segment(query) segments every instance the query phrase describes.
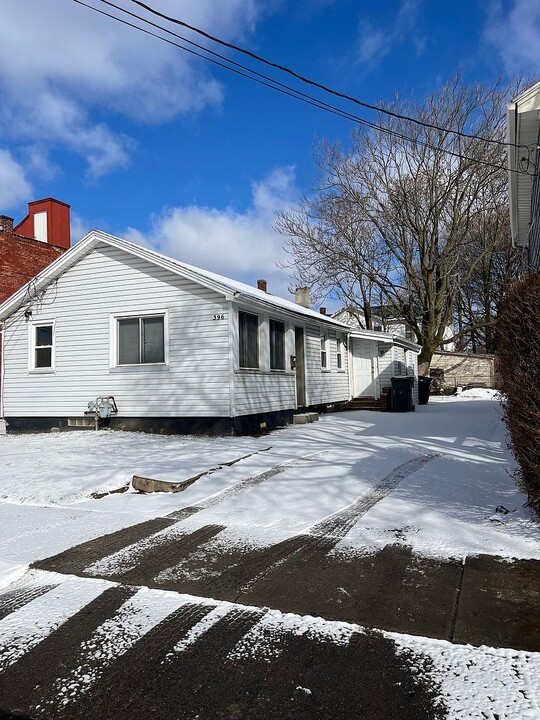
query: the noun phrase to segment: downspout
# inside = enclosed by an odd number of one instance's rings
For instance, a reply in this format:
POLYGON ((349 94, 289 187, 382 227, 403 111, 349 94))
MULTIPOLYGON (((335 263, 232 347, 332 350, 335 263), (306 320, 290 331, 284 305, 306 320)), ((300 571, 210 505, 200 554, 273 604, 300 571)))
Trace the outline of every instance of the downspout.
POLYGON ((349 402, 353 397, 353 384, 354 380, 353 371, 352 346, 352 339, 350 333, 347 336, 347 350, 348 372, 348 380, 349 398, 349 402))

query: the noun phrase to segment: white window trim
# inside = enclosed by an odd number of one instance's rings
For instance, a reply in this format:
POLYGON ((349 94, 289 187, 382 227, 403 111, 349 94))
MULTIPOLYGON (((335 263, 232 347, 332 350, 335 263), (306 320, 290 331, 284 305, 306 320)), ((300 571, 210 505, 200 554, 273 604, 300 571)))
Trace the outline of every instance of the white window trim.
POLYGON ((28 372, 39 374, 55 373, 56 339, 56 320, 41 319, 28 322, 29 335, 28 333, 28 372), (36 351, 35 338, 35 328, 44 326, 52 326, 51 366, 39 368, 35 366, 35 349, 36 351))
POLYGON ((235 339, 235 353, 236 357, 235 364, 235 368, 238 372, 245 373, 257 373, 264 372, 269 366, 269 356, 266 352, 266 338, 268 323, 265 323, 266 318, 258 312, 251 309, 247 309, 243 307, 239 307, 236 311, 237 335, 235 339), (257 319, 257 351, 258 367, 245 367, 240 365, 240 345, 239 341, 240 327, 240 313, 255 316, 257 319))
POLYGON ((268 338, 269 360, 269 369, 271 373, 283 373, 287 372, 287 338, 289 329, 289 325, 285 320, 270 316, 268 320, 268 332, 269 336, 268 338), (284 331, 283 338, 283 368, 271 368, 271 330, 270 325, 271 321, 281 323, 283 326, 284 331))
POLYGON ((338 373, 345 373, 346 371, 345 363, 347 350, 345 344, 345 336, 341 333, 336 333, 336 365, 338 373), (341 367, 339 367, 338 360, 338 356, 341 356, 341 367))
POLYGON ((324 338, 324 348, 322 342, 320 343, 321 361, 320 365, 322 372, 331 372, 330 344, 330 340, 328 331, 320 332, 320 338, 321 342, 324 338), (326 365, 322 365, 322 355, 323 351, 325 353, 326 365))
POLYGON ((164 309, 154 309, 156 310, 132 311, 110 314, 110 351, 109 364, 110 368, 121 369, 148 368, 169 366, 169 333, 168 310, 164 309), (118 320, 137 318, 148 318, 151 317, 163 317, 164 327, 164 362, 148 363, 118 364, 118 320))

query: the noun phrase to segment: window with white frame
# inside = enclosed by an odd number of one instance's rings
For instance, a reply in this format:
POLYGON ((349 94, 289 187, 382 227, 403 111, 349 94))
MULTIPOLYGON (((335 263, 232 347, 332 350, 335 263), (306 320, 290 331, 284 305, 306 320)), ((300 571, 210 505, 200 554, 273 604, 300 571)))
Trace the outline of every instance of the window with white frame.
POLYGON ((117 332, 117 354, 116 361, 117 365, 159 364, 165 362, 165 315, 156 315, 121 317, 116 318, 117 332))
POLYGON ((338 334, 336 337, 336 347, 337 367, 338 371, 343 369, 343 346, 344 344, 342 336, 338 334))
POLYGON ((30 327, 30 368, 33 370, 52 370, 54 367, 54 351, 55 329, 54 322, 49 321, 47 322, 31 323, 30 327))
POLYGON ((258 316, 247 312, 239 311, 238 315, 239 323, 239 367, 249 369, 259 369, 259 353, 258 324, 259 326, 258 316))
POLYGON ((269 323, 270 337, 270 368, 273 370, 285 370, 285 323, 277 320, 270 319, 269 323))
POLYGON ((328 338, 327 334, 321 334, 320 340, 321 342, 321 369, 328 369, 328 338))

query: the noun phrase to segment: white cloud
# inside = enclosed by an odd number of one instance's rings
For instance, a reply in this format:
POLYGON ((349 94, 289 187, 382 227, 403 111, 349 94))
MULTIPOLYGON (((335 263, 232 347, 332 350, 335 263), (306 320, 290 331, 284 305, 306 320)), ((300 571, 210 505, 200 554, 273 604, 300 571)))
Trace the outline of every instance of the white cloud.
POLYGON ((84 218, 72 209, 70 213, 70 222, 71 244, 73 245, 81 240, 92 228, 90 223, 84 218))
POLYGON ((16 161, 8 150, 0 149, 0 211, 3 212, 9 208, 16 207, 22 202, 26 201, 32 192, 31 186, 25 175, 23 168, 16 161))
POLYGON ((170 208, 154 220, 151 230, 147 235, 132 227, 121 235, 126 239, 153 249, 185 262, 252 284, 260 277, 268 280, 270 292, 286 297, 289 281, 285 272, 277 267, 278 261, 284 259, 283 238, 272 229, 276 211, 290 206, 298 200, 293 167, 278 168, 263 180, 252 184, 252 203, 243 213, 230 208, 220 209, 197 206, 170 208))
MULTIPOLYGON (((61 0, 3 0, 0 28, 0 92, 2 96, 0 127, 4 136, 16 142, 41 142, 64 147, 83 156, 88 164, 90 177, 96 177, 127 162, 132 145, 126 137, 93 118, 93 114, 115 113, 128 117, 135 122, 160 123, 184 113, 199 111, 205 107, 220 105, 223 89, 211 76, 207 65, 176 49, 74 3, 61 0)), ((161 0, 160 9, 228 39, 238 39, 252 31, 260 13, 258 0, 229 0, 225 3, 217 3, 212 0, 161 0)), ((134 5, 124 1, 125 8, 141 13, 134 5)), ((169 26, 182 35, 181 27, 169 26)))
POLYGON ((417 37, 414 31, 418 14, 418 10, 421 0, 402 0, 400 9, 393 23, 383 28, 378 28, 368 21, 360 21, 359 28, 357 54, 358 61, 364 64, 375 64, 381 60, 394 49, 396 45, 408 41, 413 42, 419 55, 423 52, 424 41, 417 37))
POLYGON ((493 2, 490 7, 485 31, 486 39, 496 47, 504 62, 508 73, 533 73, 537 75, 540 67, 540 3, 536 0, 515 0, 511 7, 503 6, 502 2, 493 2))

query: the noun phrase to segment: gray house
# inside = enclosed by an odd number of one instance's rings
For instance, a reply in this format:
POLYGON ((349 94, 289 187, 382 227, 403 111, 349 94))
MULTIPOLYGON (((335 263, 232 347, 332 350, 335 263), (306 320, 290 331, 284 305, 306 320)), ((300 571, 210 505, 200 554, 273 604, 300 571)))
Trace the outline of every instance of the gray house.
POLYGON ((113 396, 117 409, 110 421, 115 427, 167 431, 251 432, 289 422, 298 408, 321 408, 350 399, 346 324, 266 292, 263 282, 256 288, 180 262, 98 231, 91 232, 0 306, 0 321, 4 325, 1 406, 0 416, 11 430, 62 428, 82 417, 91 400, 113 396))
POLYGON ((507 107, 507 119, 510 215, 512 239, 515 246, 527 248, 530 270, 540 270, 540 155, 538 151, 540 146, 540 82, 518 95, 507 107))

